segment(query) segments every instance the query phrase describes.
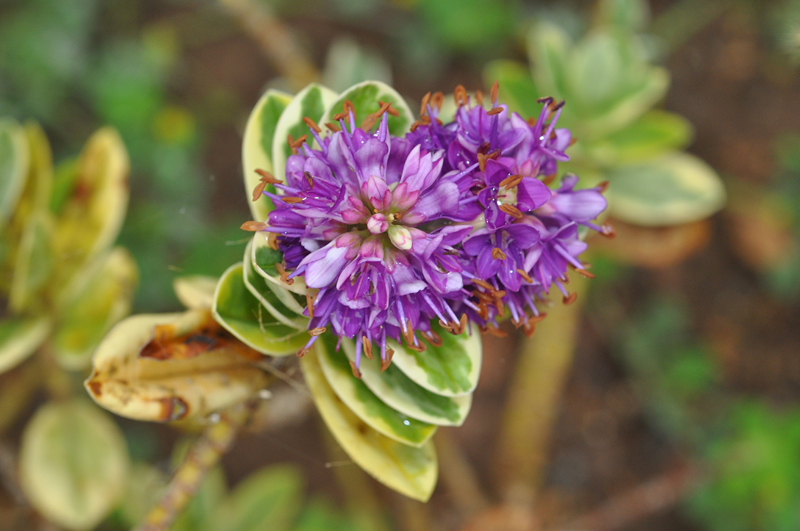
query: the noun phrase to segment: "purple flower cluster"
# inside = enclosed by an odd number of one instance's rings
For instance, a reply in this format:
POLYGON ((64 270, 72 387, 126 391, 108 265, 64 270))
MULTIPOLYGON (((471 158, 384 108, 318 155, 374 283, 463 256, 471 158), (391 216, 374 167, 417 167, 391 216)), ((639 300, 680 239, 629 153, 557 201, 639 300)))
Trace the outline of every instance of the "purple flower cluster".
POLYGON ((389 135, 387 117, 392 110, 387 103, 364 122, 378 125, 357 127, 352 105, 337 117, 341 129, 323 137, 319 128, 309 120, 317 147, 295 142, 296 153, 287 160, 285 183, 274 184, 280 194, 265 192, 276 204, 265 225, 272 245, 283 252, 286 282, 302 275, 310 293, 306 310, 312 335, 302 355, 329 326, 337 336, 356 339, 356 375, 362 353, 372 358, 375 343, 385 369, 392 357, 386 339, 404 340, 408 347, 420 351, 426 348, 417 335, 436 345, 437 336, 430 323, 435 319, 448 331, 460 334, 471 321, 484 330, 494 330, 507 310, 514 323, 531 333, 541 313, 537 307, 555 285, 568 303, 571 298, 565 287, 568 267, 589 276, 578 256, 588 247, 578 236, 579 225, 608 234, 609 229, 591 222, 606 208, 602 187, 576 190, 577 177, 568 175, 554 191, 546 185, 554 179, 558 162, 568 160, 565 151, 572 141, 569 130, 554 128, 563 106, 546 97, 540 116, 527 121, 498 103, 494 86, 488 111, 479 94, 475 105, 461 86, 454 92, 458 107, 454 121, 444 124, 437 118, 443 96, 425 97, 420 118, 404 138, 389 135))

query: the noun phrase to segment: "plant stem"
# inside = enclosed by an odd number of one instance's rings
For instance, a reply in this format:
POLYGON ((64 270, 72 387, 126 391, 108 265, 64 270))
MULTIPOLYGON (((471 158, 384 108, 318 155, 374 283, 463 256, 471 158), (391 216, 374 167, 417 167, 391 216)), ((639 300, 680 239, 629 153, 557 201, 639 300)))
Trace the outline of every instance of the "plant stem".
POLYGON ((557 415, 563 389, 570 370, 578 334, 577 329, 581 313, 581 306, 586 293, 586 280, 578 275, 572 275, 570 286, 579 296, 572 305, 555 304, 548 312, 548 318, 538 325, 535 334, 522 342, 520 355, 515 368, 501 428, 496 461, 496 484, 506 503, 532 508, 537 493, 542 483, 549 450, 552 428, 557 415))
POLYGON ((177 469, 164 494, 157 505, 150 512, 143 523, 134 531, 166 531, 178 515, 182 512, 197 490, 208 472, 231 447, 239 432, 247 422, 251 414, 251 404, 240 404, 220 414, 219 421, 205 429, 198 440, 192 445, 183 461, 177 469))
POLYGON ((452 436, 451 432, 445 428, 440 428, 436 433, 435 438, 442 479, 447 487, 454 502, 463 518, 468 519, 487 508, 489 503, 481 490, 479 481, 457 442, 452 436))
POLYGON ((291 84, 295 90, 299 90, 311 82, 318 80, 320 75, 307 53, 298 45, 292 32, 274 16, 264 2, 255 3, 251 0, 220 0, 221 5, 237 20, 243 28, 259 45, 264 54, 291 84))
POLYGON ((664 42, 668 52, 674 51, 681 46, 730 7, 733 3, 726 0, 682 0, 672 5, 653 21, 650 31, 664 42))

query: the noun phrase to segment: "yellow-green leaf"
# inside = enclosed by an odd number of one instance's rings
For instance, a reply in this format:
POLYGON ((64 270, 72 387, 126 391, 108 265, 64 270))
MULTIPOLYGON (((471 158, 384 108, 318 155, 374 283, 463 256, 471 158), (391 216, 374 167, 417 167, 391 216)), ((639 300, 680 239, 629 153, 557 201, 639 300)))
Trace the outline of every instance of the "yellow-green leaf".
POLYGON ((130 313, 138 275, 136 264, 127 250, 119 247, 113 249, 91 269, 90 283, 68 300, 51 343, 57 362, 67 369, 83 369, 89 365, 92 353, 102 338, 115 323, 130 313))
MULTIPOLYGON (((449 397, 433 393, 415 383, 392 363, 385 371, 381 371, 379 359, 368 360, 362 357, 360 368, 363 383, 382 401, 392 408, 411 417, 427 423, 444 426, 460 426, 464 422, 472 404, 472 395, 449 397)), ((355 361, 355 349, 352 341, 345 338, 342 342, 342 348, 349 360, 355 361)))
POLYGON ((21 239, 17 250, 9 299, 9 306, 13 312, 20 314, 29 310, 39 310, 49 303, 43 299, 44 288, 49 282, 55 267, 55 259, 53 255, 52 240, 53 222, 52 215, 44 209, 39 209, 28 218, 27 223, 23 230, 21 239))
POLYGON ((383 484, 409 497, 422 501, 428 500, 435 486, 438 474, 437 460, 434 447, 430 441, 420 448, 404 445, 380 434, 365 424, 340 400, 327 382, 318 364, 312 362, 310 358, 303 357, 301 361, 305 378, 321 416, 336 440, 355 463, 383 484))
MULTIPOLYGON (((272 152, 273 140, 275 136, 275 129, 282 113, 291 100, 293 96, 274 90, 268 90, 257 103, 250 115, 245 129, 242 150, 245 190, 249 198, 261 179, 255 171, 259 169, 273 173, 272 152)), ((269 199, 263 196, 254 202, 249 202, 254 219, 258 221, 264 221, 272 207, 269 199)))
MULTIPOLYGON (((405 100, 395 89, 384 83, 377 81, 365 81, 349 88, 344 91, 327 106, 322 121, 331 122, 336 114, 343 112, 345 102, 350 101, 353 105, 356 121, 356 126, 360 126, 369 115, 378 112, 381 106, 380 101, 391 103, 393 109, 397 111, 397 116, 389 115, 388 120, 388 127, 391 134, 401 136, 407 132, 414 120, 413 115, 405 100)), ((349 119, 345 119, 345 123, 349 123, 349 119)))
MULTIPOLYGON (((254 271, 265 279, 270 287, 279 299, 287 308, 296 313, 302 315, 306 305, 305 297, 307 290, 303 277, 295 277, 290 285, 282 281, 275 266, 282 261, 282 253, 269 247, 266 235, 261 232, 256 232, 253 239, 250 258, 254 271)), ((249 259, 245 254, 245 260, 249 259)))
POLYGON ((317 83, 312 83, 299 92, 288 105, 282 114, 275 129, 272 151, 273 173, 278 180, 285 181, 285 168, 287 159, 292 153, 292 149, 287 141, 290 134, 295 141, 303 135, 308 135, 308 144, 313 145, 313 139, 308 125, 304 123, 303 118, 306 117, 316 122, 323 118, 323 114, 328 106, 336 99, 337 95, 334 91, 317 83))
POLYGON ((445 396, 462 396, 473 392, 478 382, 482 358, 482 346, 480 334, 465 332, 457 337, 443 329, 437 324, 433 324, 431 330, 441 338, 441 346, 428 345, 424 352, 416 352, 394 341, 390 341, 389 345, 395 351, 391 362, 414 382, 420 386, 434 393, 445 396))
MULTIPOLYGON (((297 316, 297 313, 290 310, 283 304, 275 292, 279 287, 268 285, 267 281, 260 275, 256 274, 251 260, 252 252, 251 251, 252 241, 247 246, 244 254, 243 267, 243 280, 245 285, 250 292, 273 317, 280 322, 288 326, 302 330, 308 330, 308 318, 304 316, 297 316)), ((288 296, 293 297, 289 292, 288 296)))
POLYGON ((134 419, 162 422, 205 417, 211 413, 248 399, 267 385, 268 379, 264 372, 254 365, 261 359, 261 355, 243 345, 222 330, 206 309, 174 314, 142 315, 132 316, 118 323, 100 343, 93 360, 93 372, 84 385, 96 403, 117 414, 134 419))
POLYGON ((54 242, 59 268, 58 282, 68 294, 70 290, 69 284, 74 281, 80 284, 86 281, 81 278, 72 279, 85 265, 107 250, 116 238, 125 216, 129 193, 129 163, 127 153, 121 139, 115 130, 107 128, 98 131, 89 139, 74 168, 76 172, 69 195, 55 214, 57 218, 54 242))
POLYGON ((290 327, 277 321, 246 288, 243 277, 243 263, 238 263, 226 270, 221 277, 216 289, 212 311, 215 319, 238 339, 259 352, 274 356, 287 355, 297 353, 305 345, 309 338, 307 331, 290 327))
POLYGON ((364 383, 353 375, 346 355, 342 352, 335 352, 334 348, 336 341, 334 335, 325 335, 316 342, 317 347, 314 352, 307 354, 311 359, 308 363, 318 363, 330 386, 345 405, 363 421, 379 433, 404 444, 419 447, 429 440, 436 430, 436 426, 419 421, 393 409, 380 400, 364 383))
POLYGON ((2 230, 15 208, 23 190, 28 172, 29 152, 24 130, 14 120, 0 120, 0 230, 2 230))
POLYGON ((715 213, 724 206, 726 194, 722 181, 713 169, 696 157, 685 153, 674 152, 645 162, 614 167, 607 175, 611 184, 608 190, 612 215, 620 220, 633 224, 647 226, 664 226, 682 224, 703 219, 715 213))
POLYGON ((26 495, 31 504, 49 520, 60 527, 77 531, 92 529, 112 510, 124 492, 129 463, 125 441, 118 427, 108 416, 88 402, 74 400, 66 403, 48 403, 39 410, 24 431, 20 451, 20 480, 26 495))
POLYGON ((46 339, 51 329, 51 324, 45 317, 34 319, 7 319, 0 321, 0 373, 10 370, 29 357, 46 339))
POLYGON ((186 309, 210 309, 213 304, 213 298, 218 280, 217 278, 208 276, 196 275, 196 276, 177 277, 173 282, 173 288, 177 298, 186 309))

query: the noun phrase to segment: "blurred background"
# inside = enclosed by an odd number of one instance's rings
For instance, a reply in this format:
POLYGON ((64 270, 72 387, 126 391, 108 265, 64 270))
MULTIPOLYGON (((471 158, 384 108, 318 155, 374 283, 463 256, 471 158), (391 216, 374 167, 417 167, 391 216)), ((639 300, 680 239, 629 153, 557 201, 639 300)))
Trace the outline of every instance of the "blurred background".
MULTIPOLYGON (((487 337, 482 377, 466 425, 446 431, 438 441, 442 473, 431 503, 423 505, 401 499, 365 476, 331 445, 306 397, 277 392, 271 428, 244 435, 202 488, 201 497, 175 529, 200 529, 211 510, 255 470, 267 467, 275 494, 269 529, 449 529, 800 530, 800 65, 800 0, 583 0, 579 1, 463 0, 0 0, 0 116, 39 122, 50 140, 56 161, 76 155, 92 132, 107 124, 118 130, 131 158, 130 205, 118 242, 130 251, 140 271, 133 312, 176 311, 172 280, 184 274, 218 275, 241 257, 248 237, 238 227, 250 217, 241 172, 241 135, 249 112, 266 87, 295 92, 314 79, 339 90, 366 78, 387 81, 409 100, 412 110, 427 91, 484 90, 500 79, 500 99, 525 116, 538 113, 535 97, 553 95, 568 101, 562 123, 579 137, 571 167, 590 183, 609 179, 616 239, 592 241, 593 279, 583 293, 575 327, 558 336, 557 312, 540 325, 533 340, 487 337), (697 197, 676 197, 671 183, 696 177, 701 184, 697 197), (541 335, 537 356, 526 356, 541 335)), ((108 514, 98 529, 130 529, 149 504, 147 484, 162 482, 181 432, 161 426, 118 420, 137 474, 125 503, 108 514)), ((14 459, 26 421, 45 396, 39 390, 0 423, 0 529, 59 529, 28 507, 13 485, 14 459)), ((17 377, 13 371, 0 376, 0 389, 17 377)))

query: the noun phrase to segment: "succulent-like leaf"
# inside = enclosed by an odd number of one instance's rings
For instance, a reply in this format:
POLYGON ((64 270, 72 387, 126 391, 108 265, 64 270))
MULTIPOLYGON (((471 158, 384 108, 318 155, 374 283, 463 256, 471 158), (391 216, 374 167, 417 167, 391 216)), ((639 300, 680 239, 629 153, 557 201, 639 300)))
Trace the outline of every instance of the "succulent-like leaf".
POLYGON ((32 319, 7 319, 0 321, 0 374, 13 368, 33 354, 40 345, 45 341, 51 330, 51 324, 46 317, 32 319))
POLYGON ((242 262, 232 266, 221 276, 215 292, 212 310, 215 319, 236 337, 252 348, 262 353, 275 356, 294 354, 304 347, 309 338, 308 332, 279 323, 259 302, 248 290, 244 283, 242 262))
POLYGON ((289 465, 278 465, 261 470, 252 474, 236 487, 214 512, 214 516, 209 531, 253 531, 258 530, 281 531, 290 531, 302 507, 303 497, 303 479, 299 471, 289 465))
POLYGON ((306 304, 305 297, 307 290, 303 277, 295 277, 292 284, 288 284, 280 279, 280 275, 277 271, 276 264, 281 262, 283 258, 282 253, 269 247, 265 233, 256 232, 253 239, 250 258, 253 270, 267 281, 267 285, 274 291, 280 301, 290 310, 299 315, 303 314, 306 304))
POLYGON ((689 121, 676 114, 658 110, 653 110, 648 112, 630 126, 592 142, 583 143, 581 147, 588 157, 601 166, 607 166, 644 161, 662 154, 667 151, 685 148, 691 140, 693 129, 689 121))
POLYGON ((125 216, 129 193, 129 163, 127 153, 120 137, 113 129, 106 128, 98 131, 89 139, 74 168, 78 175, 62 174, 61 179, 71 180, 72 185, 66 198, 55 213, 57 220, 54 235, 56 257, 59 263, 57 283, 68 293, 77 288, 70 286, 73 282, 78 285, 87 283, 86 273, 82 272, 75 279, 75 274, 96 257, 106 251, 117 236, 125 216))
POLYGON ((208 310, 191 310, 180 314, 138 315, 123 320, 114 327, 99 345, 93 361, 93 373, 85 383, 86 388, 97 403, 117 414, 134 419, 162 422, 204 417, 213 412, 246 400, 269 383, 265 372, 253 365, 262 357, 224 332, 212 318, 208 310))
POLYGON ((327 335, 316 342, 317 347, 314 352, 306 354, 312 358, 308 363, 318 363, 329 384, 341 401, 364 422, 379 433, 404 444, 419 447, 429 440, 436 430, 434 425, 421 422, 393 409, 380 400, 363 382, 353 376, 348 360, 344 353, 334 351, 335 339, 332 335, 327 335))
MULTIPOLYGON (((308 330, 308 318, 303 316, 298 317, 296 312, 289 310, 280 300, 275 292, 281 288, 270 284, 260 275, 256 274, 251 258, 252 254, 251 250, 252 240, 247 246, 244 254, 243 267, 243 281, 248 290, 275 319, 288 326, 302 330, 308 330)), ((291 293, 287 293, 287 296, 292 297, 291 293)))
POLYGON ((20 453, 20 479, 27 498, 35 508, 49 520, 60 527, 77 531, 92 529, 110 512, 124 492, 129 463, 125 441, 118 427, 108 416, 88 402, 75 400, 65 403, 49 403, 42 407, 27 426, 23 435, 20 453))
POLYGON ((0 230, 2 230, 12 214, 22 193, 28 172, 29 158, 29 151, 24 131, 15 121, 5 119, 0 121, 0 230))
MULTIPOLYGON (((380 101, 392 104, 392 108, 397 111, 398 116, 389 116, 388 121, 389 132, 394 135, 401 136, 407 132, 414 120, 412 112, 401 95, 391 87, 379 81, 367 81, 348 88, 326 108, 322 122, 333 122, 333 116, 343 111, 345 102, 350 101, 353 105, 356 121, 356 126, 360 126, 363 121, 371 114, 376 113, 380 108, 380 101)), ((349 118, 344 121, 349 123, 349 118)))
POLYGON ((437 460, 433 444, 429 441, 421 449, 402 444, 380 434, 361 421, 337 396, 326 380, 318 363, 314 362, 313 358, 306 356, 301 361, 305 378, 321 416, 336 440, 355 463, 383 484, 409 497, 426 502, 435 487, 438 474, 437 460))
MULTIPOLYGON (((362 359, 360 365, 363 382, 379 399, 392 408, 420 421, 441 426, 460 426, 465 420, 472 404, 472 394, 456 397, 442 396, 431 392, 415 383, 393 364, 381 373, 380 361, 377 357, 373 360, 362 359)), ((349 360, 355 361, 355 350, 352 340, 343 339, 342 347, 349 360)))
POLYGON ((218 282, 217 278, 208 276, 196 275, 176 278, 173 283, 173 288, 178 299, 185 308, 190 309, 210 309, 213 304, 214 291, 218 282))
POLYGON ((482 355, 482 347, 480 335, 476 331, 472 335, 467 332, 456 336, 443 329, 437 324, 432 324, 432 329, 441 339, 442 345, 438 347, 429 344, 424 352, 417 352, 393 341, 389 341, 389 345, 395 351, 391 362, 415 383, 436 394, 450 397, 466 395, 473 392, 477 385, 481 367, 482 355))
POLYGON ((607 173, 611 184, 609 189, 610 201, 614 216, 626 222, 647 226, 663 226, 692 222, 708 217, 723 207, 726 196, 724 186, 715 171, 697 157, 685 153, 675 152, 641 163, 618 166, 607 173))
MULTIPOLYGON (((245 129, 242 150, 245 187, 248 195, 255 189, 261 179, 255 171, 259 169, 273 173, 272 151, 275 129, 281 115, 291 100, 293 96, 274 90, 268 90, 257 103, 250 115, 245 129)), ((263 196, 256 201, 249 203, 254 219, 258 221, 264 221, 272 207, 271 201, 263 196)))
POLYGON ((51 342, 52 349, 56 359, 63 367, 71 369, 82 369, 89 365, 92 353, 103 337, 114 324, 130 313, 138 275, 137 267, 131 255, 124 248, 118 247, 112 250, 92 267, 91 281, 87 287, 68 301, 51 342))
POLYGON ((273 172, 274 176, 281 181, 285 181, 285 168, 287 159, 292 153, 292 148, 289 144, 288 140, 289 134, 295 141, 304 135, 308 135, 308 145, 314 144, 309 127, 302 119, 306 117, 316 122, 321 120, 326 109, 336 98, 336 93, 330 89, 313 82, 297 94, 288 105, 282 114, 276 126, 274 133, 272 152, 273 172))

